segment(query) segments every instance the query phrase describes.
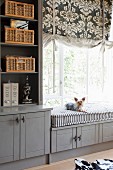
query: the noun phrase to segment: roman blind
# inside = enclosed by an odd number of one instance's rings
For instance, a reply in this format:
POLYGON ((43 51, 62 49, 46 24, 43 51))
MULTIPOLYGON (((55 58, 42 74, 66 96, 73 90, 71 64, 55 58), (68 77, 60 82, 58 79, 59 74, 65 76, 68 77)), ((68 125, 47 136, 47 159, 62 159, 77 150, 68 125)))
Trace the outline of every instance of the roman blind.
POLYGON ((97 44, 101 42, 109 39, 110 28, 111 26, 112 5, 112 0, 43 0, 43 27, 44 37, 45 41, 49 41, 49 40, 54 38, 57 39, 67 42, 72 42, 76 43, 82 40, 88 41, 88 45, 89 44, 89 40, 93 41, 93 45, 94 43, 94 39, 97 44))

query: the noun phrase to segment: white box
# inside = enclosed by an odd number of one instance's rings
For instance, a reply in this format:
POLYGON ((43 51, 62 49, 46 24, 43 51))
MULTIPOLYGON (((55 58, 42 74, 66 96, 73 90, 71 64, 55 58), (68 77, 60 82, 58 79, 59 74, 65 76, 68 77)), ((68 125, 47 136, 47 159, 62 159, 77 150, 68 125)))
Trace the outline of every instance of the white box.
POLYGON ((18 89, 19 91, 18 87, 18 83, 11 83, 11 105, 14 106, 18 105, 18 89))
POLYGON ((10 83, 3 83, 3 106, 11 106, 11 90, 10 83))
POLYGON ((3 83, 3 106, 14 106, 18 105, 18 100, 19 88, 19 84, 17 83, 3 83))

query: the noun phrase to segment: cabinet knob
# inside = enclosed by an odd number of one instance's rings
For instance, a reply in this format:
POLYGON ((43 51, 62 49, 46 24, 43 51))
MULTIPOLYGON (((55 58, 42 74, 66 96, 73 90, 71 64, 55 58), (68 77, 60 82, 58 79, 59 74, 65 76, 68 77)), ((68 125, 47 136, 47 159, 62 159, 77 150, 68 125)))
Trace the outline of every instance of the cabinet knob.
POLYGON ((82 135, 78 136, 79 142, 81 140, 81 136, 82 135))
POLYGON ((25 121, 25 117, 23 116, 21 120, 22 120, 24 124, 25 121))
POLYGON ((77 139, 77 137, 76 134, 74 138, 73 138, 75 141, 76 143, 77 139))
POLYGON ((18 124, 19 122, 19 118, 17 116, 16 121, 18 124))

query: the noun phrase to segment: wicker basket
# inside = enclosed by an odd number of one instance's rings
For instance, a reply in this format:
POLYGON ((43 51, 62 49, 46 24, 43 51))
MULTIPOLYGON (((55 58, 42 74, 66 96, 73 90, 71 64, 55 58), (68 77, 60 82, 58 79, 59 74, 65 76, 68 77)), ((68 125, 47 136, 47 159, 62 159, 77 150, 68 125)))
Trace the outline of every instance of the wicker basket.
POLYGON ((34 44, 34 30, 27 30, 23 29, 11 28, 5 28, 5 43, 9 43, 24 44, 34 44))
POLYGON ((35 72, 35 58, 29 57, 25 57, 11 56, 6 56, 5 58, 6 62, 5 60, 6 64, 6 72, 35 72))
POLYGON ((22 17, 20 18, 34 19, 34 5, 33 4, 29 4, 25 3, 12 1, 8 0, 5 0, 5 15, 9 16, 22 17))

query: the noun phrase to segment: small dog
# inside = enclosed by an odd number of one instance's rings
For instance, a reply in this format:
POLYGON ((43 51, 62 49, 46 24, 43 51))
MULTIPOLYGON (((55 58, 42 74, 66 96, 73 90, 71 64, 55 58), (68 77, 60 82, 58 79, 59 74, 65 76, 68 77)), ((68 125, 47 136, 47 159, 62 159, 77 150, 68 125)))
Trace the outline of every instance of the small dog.
POLYGON ((75 96, 74 101, 75 99, 75 103, 68 103, 65 105, 67 110, 78 111, 83 111, 83 106, 85 101, 85 97, 84 97, 80 100, 78 100, 75 96))

